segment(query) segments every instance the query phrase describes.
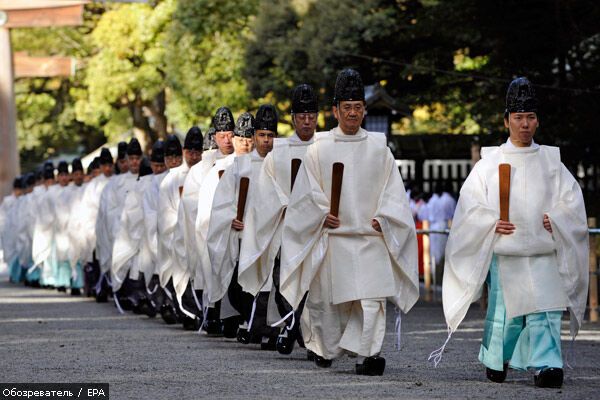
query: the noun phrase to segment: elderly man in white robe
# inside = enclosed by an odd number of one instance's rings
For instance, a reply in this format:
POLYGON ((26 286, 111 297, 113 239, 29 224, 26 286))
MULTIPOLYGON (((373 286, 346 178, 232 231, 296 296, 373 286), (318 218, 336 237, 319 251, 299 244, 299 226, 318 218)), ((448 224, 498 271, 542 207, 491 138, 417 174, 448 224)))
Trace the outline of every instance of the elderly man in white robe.
POLYGON ((176 261, 186 271, 181 274, 175 287, 181 311, 189 318, 184 320, 184 326, 195 327, 195 324, 190 324, 190 319, 197 321, 203 320, 202 301, 204 284, 201 275, 193 275, 198 268, 199 258, 198 252, 199 246, 195 231, 195 223, 198 211, 198 199, 200 188, 205 178, 218 161, 223 159, 233 152, 232 136, 235 124, 231 111, 226 107, 220 107, 216 112, 212 121, 212 126, 208 136, 205 140, 202 160, 191 168, 184 182, 178 214, 178 228, 175 233, 173 249, 175 253, 176 261), (209 148, 212 140, 216 149, 209 148))
MULTIPOLYGON (((238 117, 232 140, 234 152, 226 157, 216 161, 214 165, 205 177, 199 190, 197 212, 195 227, 196 240, 199 245, 199 262, 195 265, 194 278, 195 282, 203 282, 203 298, 204 320, 203 327, 206 333, 211 336, 217 336, 224 335, 228 338, 233 338, 237 336, 239 312, 232 307, 227 296, 222 301, 210 302, 213 278, 213 273, 208 248, 208 237, 214 198, 217 187, 224 172, 234 161, 238 156, 252 152, 253 142, 252 136, 254 119, 250 113, 243 113, 238 117)), ((219 132, 223 137, 229 137, 229 132, 219 132)), ((230 219, 227 224, 231 223, 230 219)))
POLYGON ((115 238, 119 227, 121 214, 125 201, 128 192, 134 188, 138 176, 143 154, 140 143, 136 138, 132 138, 127 146, 126 155, 127 165, 128 163, 127 172, 112 176, 109 182, 101 193, 100 204, 96 222, 97 248, 97 252, 100 268, 100 284, 98 296, 102 299, 112 291, 114 295, 115 302, 118 307, 122 306, 128 309, 132 306, 127 302, 124 304, 120 304, 120 294, 116 294, 112 287, 113 282, 110 278, 110 271, 112 264, 112 255, 115 238))
MULTIPOLYGON (((266 104, 259 107, 252 129, 245 130, 246 135, 252 134, 254 149, 251 153, 239 155, 223 174, 215 192, 207 240, 209 254, 212 271, 212 280, 208 294, 209 302, 214 303, 225 298, 242 317, 231 317, 231 321, 241 323, 237 334, 238 340, 246 344, 251 341, 260 342, 262 350, 275 350, 275 346, 278 330, 267 325, 267 313, 268 291, 256 299, 251 294, 244 292, 238 282, 238 261, 240 250, 240 243, 244 241, 244 237, 253 238, 256 232, 244 228, 243 215, 249 208, 260 206, 271 207, 269 203, 260 205, 253 203, 258 189, 258 179, 264 158, 272 149, 274 139, 277 135, 278 116, 274 105, 266 104), (246 193, 246 199, 243 210, 238 210, 242 177, 249 180, 246 193)), ((224 320, 224 328, 228 325, 230 320, 224 320)))
MULTIPOLYGON (((450 335, 455 332, 468 311, 470 303, 478 299, 484 282, 488 288, 488 308, 479 359, 485 365, 487 378, 498 383, 505 381, 508 368, 519 370, 534 370, 534 385, 541 387, 561 388, 563 377, 560 328, 563 309, 570 312, 571 336, 575 337, 581 324, 586 307, 589 273, 588 269, 589 247, 586 213, 580 186, 560 160, 560 150, 556 147, 539 145, 532 139, 538 126, 538 103, 533 86, 526 78, 517 78, 511 82, 507 91, 504 123, 509 132, 509 139, 502 146, 482 148, 482 159, 476 164, 462 187, 446 250, 446 259, 443 283, 443 304, 450 335)), ((438 364, 448 340, 430 356, 438 364)))
POLYGON ((368 132, 360 127, 365 114, 364 86, 358 71, 347 69, 339 73, 336 81, 333 112, 340 125, 328 132, 317 133, 314 143, 308 148, 296 180, 287 209, 283 232, 280 285, 281 293, 295 310, 308 290, 302 327, 306 347, 315 353, 314 361, 318 367, 331 367, 332 360, 346 354, 357 355, 356 373, 360 375, 383 375, 386 360, 380 355, 385 335, 387 298, 406 314, 418 300, 417 244, 415 227, 400 174, 383 134, 368 132), (339 198, 332 188, 339 187, 339 165, 343 163, 343 177, 339 198))
POLYGON ((253 235, 246 235, 241 246, 238 273, 238 280, 243 290, 255 296, 263 295, 273 290, 274 300, 280 315, 287 324, 283 329, 277 343, 277 350, 282 354, 290 354, 297 339, 303 344, 299 336, 299 330, 302 302, 292 319, 292 308, 279 293, 279 255, 285 210, 289 201, 294 175, 298 170, 293 171, 292 162, 299 167, 309 145, 313 143, 313 137, 317 126, 318 106, 317 97, 312 87, 305 83, 296 87, 292 94, 292 120, 295 130, 295 134, 288 138, 275 139, 272 151, 265 158, 258 181, 254 186, 252 203, 248 205, 245 220, 245 228, 253 235), (273 285, 269 284, 272 279, 273 285))
POLYGON ((176 168, 171 169, 160 185, 159 198, 158 236, 159 244, 158 250, 159 274, 160 284, 167 298, 161 308, 161 315, 166 323, 174 323, 179 320, 186 323, 186 328, 190 323, 195 324, 194 319, 187 316, 181 312, 174 285, 179 283, 186 274, 187 266, 182 265, 177 262, 174 246, 175 233, 178 228, 177 223, 178 212, 185 179, 191 167, 199 162, 202 158, 203 138, 200 128, 195 126, 189 129, 184 140, 183 152, 183 164, 176 168), (185 319, 190 318, 191 322, 185 319))

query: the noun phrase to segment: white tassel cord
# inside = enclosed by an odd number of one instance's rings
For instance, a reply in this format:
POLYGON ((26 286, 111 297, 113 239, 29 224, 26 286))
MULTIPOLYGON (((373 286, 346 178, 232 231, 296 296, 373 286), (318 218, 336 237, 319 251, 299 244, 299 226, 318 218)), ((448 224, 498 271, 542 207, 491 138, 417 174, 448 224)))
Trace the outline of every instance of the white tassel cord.
POLYGON ((396 308, 395 332, 396 334, 396 349, 398 352, 401 348, 401 312, 399 308, 396 308))
POLYGON ((248 323, 247 331, 250 332, 252 327, 253 322, 256 310, 257 296, 254 299, 253 303, 252 308, 250 319, 248 323))
POLYGON ((283 318, 276 322, 272 324, 271 323, 271 327, 279 327, 284 324, 287 319, 291 316, 294 316, 294 311, 290 311, 290 312, 283 317, 283 318))
POLYGON ((434 351, 429 355, 428 360, 429 361, 433 360, 434 364, 434 366, 436 369, 439 363, 440 363, 442 359, 443 353, 452 335, 452 331, 448 327, 448 335, 446 340, 443 345, 438 349, 434 351))

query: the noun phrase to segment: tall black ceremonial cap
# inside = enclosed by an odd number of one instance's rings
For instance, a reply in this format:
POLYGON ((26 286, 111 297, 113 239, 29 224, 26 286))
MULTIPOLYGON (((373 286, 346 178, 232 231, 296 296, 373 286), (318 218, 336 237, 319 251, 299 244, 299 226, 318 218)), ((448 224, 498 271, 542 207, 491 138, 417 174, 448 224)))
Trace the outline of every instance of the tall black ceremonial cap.
POLYGON ((108 148, 102 148, 100 153, 99 160, 100 165, 111 164, 113 164, 113 157, 108 148))
POLYGON ((48 161, 44 163, 43 170, 43 175, 44 179, 54 179, 54 165, 49 161, 48 161))
POLYGON ((229 108, 225 107, 220 107, 216 112, 212 120, 212 124, 217 132, 222 131, 234 131, 235 127, 234 119, 232 113, 229 108))
POLYGON ((72 168, 72 172, 78 171, 82 171, 83 173, 83 168, 81 160, 78 158, 74 158, 76 159, 73 159, 71 164, 72 168))
POLYGON ((120 160, 124 159, 125 158, 127 154, 128 146, 127 142, 123 141, 122 141, 118 143, 118 152, 117 159, 120 160))
POLYGON ((181 156, 182 154, 182 149, 181 144, 178 137, 172 134, 167 136, 165 143, 165 148, 164 153, 165 157, 170 156, 181 156))
POLYGON ((89 165, 88 168, 88 174, 93 170, 101 168, 100 167, 100 159, 99 157, 95 157, 89 165))
POLYGON ((25 175, 25 180, 24 178, 25 183, 25 187, 30 187, 35 185, 35 174, 32 172, 30 172, 25 175))
POLYGON ((356 70, 349 68, 341 71, 338 75, 336 81, 334 93, 334 104, 337 104, 341 101, 365 101, 365 91, 361 76, 356 70))
POLYGON ((184 143, 184 149, 189 150, 203 151, 203 135, 200 128, 196 126, 192 126, 188 131, 185 138, 184 143))
POLYGON ((131 155, 142 156, 143 154, 141 146, 139 142, 136 138, 132 138, 127 146, 127 155, 131 155))
POLYGON ((255 125, 255 130, 266 130, 274 132, 277 132, 278 117, 276 109, 272 104, 265 104, 260 106, 256 114, 255 125))
POLYGON ((142 177, 153 173, 149 160, 145 157, 144 156, 140 164, 139 176, 137 177, 142 177))
POLYGON ((153 162, 164 163, 164 159, 165 145, 163 141, 161 140, 157 140, 154 144, 152 148, 152 151, 150 161, 153 162))
POLYGON ((13 188, 16 189, 22 189, 24 188, 23 183, 23 176, 19 176, 15 178, 13 182, 13 188))
POLYGON ((311 85, 306 84, 302 84, 295 87, 292 93, 292 98, 291 113, 295 114, 302 113, 318 113, 318 99, 311 85))
POLYGON ((533 86, 527 78, 523 77, 518 77, 511 82, 507 90, 506 99, 506 106, 505 113, 524 112, 538 112, 538 100, 533 86))
POLYGON ((58 163, 57 172, 58 170, 58 174, 63 174, 61 173, 67 174, 69 173, 68 168, 68 164, 66 161, 62 160, 58 163))
POLYGON ((37 166, 35 170, 36 181, 40 181, 43 180, 43 166, 37 166))
POLYGON ((206 150, 217 148, 215 137, 216 129, 212 126, 211 126, 205 135, 204 140, 204 144, 203 149, 206 150))
POLYGON ((253 137, 255 130, 255 120, 253 116, 250 112, 244 112, 238 117, 234 131, 234 135, 241 137, 249 138, 253 137))

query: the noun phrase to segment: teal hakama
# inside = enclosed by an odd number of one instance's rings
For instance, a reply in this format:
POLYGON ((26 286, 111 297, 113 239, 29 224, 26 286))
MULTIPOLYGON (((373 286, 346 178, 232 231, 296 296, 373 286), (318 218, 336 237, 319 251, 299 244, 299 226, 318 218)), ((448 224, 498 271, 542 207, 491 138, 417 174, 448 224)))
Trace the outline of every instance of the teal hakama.
POLYGON ((488 306, 482 343, 478 359, 488 368, 502 372, 504 364, 509 364, 510 368, 521 370, 534 369, 538 370, 551 367, 558 368, 563 368, 560 334, 562 311, 553 311, 534 313, 509 319, 506 318, 506 313, 498 267, 497 258, 494 254, 486 281, 488 288, 488 306))
POLYGON ((77 261, 77 262, 75 266, 75 278, 71 277, 71 288, 74 289, 82 289, 84 284, 83 277, 83 269, 82 265, 80 261, 77 261))
POLYGON ((10 281, 14 283, 18 283, 22 281, 24 276, 18 257, 15 257, 10 263, 9 265, 10 281))
POLYGON ((70 287, 71 279, 71 269, 69 261, 56 261, 56 266, 55 287, 63 287, 65 288, 70 287))

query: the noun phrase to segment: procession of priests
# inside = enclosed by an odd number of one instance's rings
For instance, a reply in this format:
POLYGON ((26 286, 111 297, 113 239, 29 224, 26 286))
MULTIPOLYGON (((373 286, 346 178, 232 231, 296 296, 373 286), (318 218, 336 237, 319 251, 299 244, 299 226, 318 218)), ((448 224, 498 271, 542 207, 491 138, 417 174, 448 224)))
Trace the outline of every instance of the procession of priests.
MULTIPOLYGON (((153 143, 147 153, 136 138, 118 144, 115 154, 103 147, 85 171, 81 159, 48 163, 14 180, 13 192, 0 203, 0 255, 12 282, 93 297, 100 303, 112 301, 117 311, 143 314, 199 333, 290 355, 297 345, 318 368, 331 368, 343 355, 354 359, 356 375, 381 376, 387 364, 382 352, 388 319, 394 318, 398 345, 402 315, 409 312, 419 299, 419 254, 414 211, 385 134, 363 129, 366 112, 365 88, 357 70, 344 69, 337 76, 331 109, 337 125, 329 131, 317 132, 319 105, 317 93, 308 83, 296 86, 291 94, 292 136, 278 137, 279 114, 274 104, 262 104, 255 113, 243 112, 236 119, 226 106, 217 109, 205 136, 198 127, 190 128, 182 140, 175 134, 153 143)), ((487 313, 479 357, 491 382, 502 383, 509 369, 533 372, 536 386, 560 388, 564 379, 560 332, 563 310, 570 313, 571 335, 575 338, 582 321, 587 295, 588 235, 585 210, 579 184, 561 162, 559 148, 536 144, 533 138, 539 123, 537 98, 532 84, 524 77, 509 84, 504 121, 510 137, 502 146, 482 148, 482 157, 463 184, 457 206, 447 190, 437 186, 427 209, 435 232, 446 229, 452 219, 449 238, 440 233, 431 237, 433 261, 443 273, 443 307, 449 333, 445 344, 430 355, 436 366, 472 303, 487 291, 487 313)))

